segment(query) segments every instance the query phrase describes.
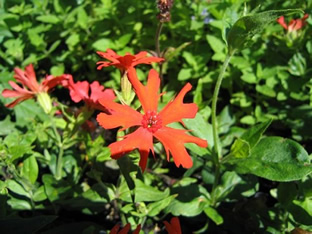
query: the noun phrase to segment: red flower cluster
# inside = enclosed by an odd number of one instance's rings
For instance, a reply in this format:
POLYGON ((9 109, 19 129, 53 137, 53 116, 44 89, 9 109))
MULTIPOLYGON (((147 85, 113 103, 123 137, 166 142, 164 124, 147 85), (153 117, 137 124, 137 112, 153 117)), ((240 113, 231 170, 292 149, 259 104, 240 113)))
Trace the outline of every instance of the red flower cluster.
POLYGON ((99 98, 100 99, 106 99, 111 101, 115 99, 116 97, 112 89, 105 89, 104 91, 104 86, 100 85, 98 81, 95 81, 90 84, 86 81, 79 81, 75 83, 74 84, 73 77, 70 75, 67 76, 68 79, 64 82, 63 81, 63 86, 69 89, 71 98, 75 103, 77 103, 83 100, 87 106, 91 109, 96 109, 105 111, 105 108, 98 103, 99 98))
POLYGON ((25 71, 18 68, 14 68, 14 77, 17 82, 9 81, 9 83, 14 90, 4 89, 1 96, 8 98, 12 97, 17 98, 13 101, 5 106, 9 108, 12 108, 19 103, 25 100, 33 98, 40 93, 46 93, 66 79, 65 75, 55 77, 51 75, 46 76, 46 78, 39 84, 37 81, 35 72, 32 64, 26 66, 25 71), (22 85, 22 87, 17 84, 18 83, 22 85))
MULTIPOLYGON (((155 138, 163 144, 167 155, 168 161, 170 153, 177 167, 181 165, 186 168, 192 167, 192 161, 184 145, 186 143, 194 143, 201 147, 207 147, 207 141, 187 134, 188 130, 174 129, 167 125, 174 122, 182 122, 182 118, 194 118, 198 109, 195 103, 184 103, 183 100, 187 92, 189 92, 192 86, 188 83, 185 85, 175 99, 168 103, 162 110, 158 110, 160 79, 158 74, 155 70, 151 69, 148 76, 147 84, 143 85, 138 78, 134 67, 139 64, 149 64, 153 62, 160 62, 164 59, 155 57, 146 57, 147 52, 141 52, 135 55, 127 54, 124 56, 117 55, 113 50, 108 49, 107 52, 98 52, 99 55, 111 61, 111 62, 102 61, 98 63, 98 69, 109 66, 114 66, 118 68, 127 76, 136 94, 142 106, 143 113, 137 111, 126 105, 122 105, 114 102, 115 97, 114 92, 110 89, 106 89, 96 81, 90 84, 86 81, 79 81, 75 83, 72 76, 68 74, 56 77, 48 76, 39 84, 36 79, 35 73, 32 65, 27 66, 24 71, 18 68, 15 69, 15 79, 23 86, 21 87, 10 80, 10 84, 14 90, 5 89, 1 94, 5 97, 16 97, 17 99, 6 106, 13 107, 20 102, 38 95, 38 100, 41 92, 46 93, 45 98, 51 102, 47 94, 48 91, 59 84, 69 89, 72 100, 77 103, 83 100, 88 108, 92 110, 96 109, 104 111, 97 116, 97 120, 102 127, 106 129, 110 129, 120 127, 124 130, 128 128, 134 128, 135 130, 127 135, 120 141, 115 142, 109 145, 112 158, 117 159, 134 149, 138 149, 141 157, 139 165, 143 171, 145 170, 149 153, 150 151, 154 155, 153 139, 155 138)), ((51 109, 51 104, 45 109, 51 109)))
POLYGON ((289 32, 296 31, 297 31, 303 27, 306 23, 306 19, 310 16, 307 14, 306 14, 300 19, 292 19, 287 26, 287 23, 285 21, 284 16, 281 16, 281 17, 277 19, 277 22, 285 29, 289 32))
POLYGON ((146 57, 148 52, 144 51, 140 52, 136 55, 132 55, 128 53, 127 52, 125 56, 121 56, 117 54, 112 50, 108 48, 106 52, 102 52, 98 51, 97 54, 102 57, 110 61, 110 62, 107 61, 103 61, 97 62, 98 67, 96 68, 99 70, 103 68, 103 67, 114 66, 119 69, 123 72, 127 70, 132 67, 132 68, 139 64, 150 64, 153 62, 161 62, 165 59, 161 58, 155 57, 146 57))
MULTIPOLYGON (((109 145, 112 158, 117 159, 121 157, 125 154, 135 149, 138 149, 141 157, 139 165, 143 171, 145 170, 148 156, 150 151, 154 154, 153 141, 154 137, 162 143, 166 151, 167 157, 168 161, 170 152, 177 167, 181 165, 186 168, 192 167, 192 160, 184 146, 185 143, 194 143, 202 147, 207 147, 207 141, 190 135, 186 134, 186 130, 170 128, 166 125, 177 121, 182 123, 182 118, 194 118, 198 109, 195 103, 186 104, 182 102, 186 93, 191 90, 191 86, 188 82, 174 100, 169 103, 158 113, 158 108, 160 79, 158 74, 154 69, 150 70, 148 77, 147 85, 145 86, 138 80, 134 66, 139 62, 127 63, 128 77, 142 106, 144 113, 139 112, 126 105, 122 105, 105 99, 98 100, 104 107, 108 109, 110 113, 101 113, 97 116, 97 120, 102 127, 106 129, 116 128, 121 126, 123 130, 132 127, 136 127, 135 131, 125 136, 123 140, 115 142, 109 145)), ((120 58, 120 62, 125 60, 120 58)))
POLYGON ((164 221, 165 226, 167 231, 168 231, 168 234, 182 234, 182 233, 179 220, 177 217, 172 217, 171 221, 170 222, 169 224, 167 221, 164 221))
MULTIPOLYGON (((131 226, 129 223, 127 224, 120 230, 119 231, 120 227, 120 224, 117 224, 111 229, 110 234, 128 234, 129 230, 130 231, 131 226)), ((136 229, 134 230, 132 234, 139 234, 139 233, 141 229, 141 225, 138 225, 136 229)))

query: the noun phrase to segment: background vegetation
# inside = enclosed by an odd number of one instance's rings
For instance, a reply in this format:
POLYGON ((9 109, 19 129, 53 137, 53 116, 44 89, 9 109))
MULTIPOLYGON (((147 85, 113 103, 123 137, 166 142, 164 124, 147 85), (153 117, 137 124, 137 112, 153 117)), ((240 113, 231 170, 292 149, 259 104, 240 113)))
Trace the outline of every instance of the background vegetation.
MULTIPOLYGON (((276 182, 251 174, 239 174, 230 167, 224 168, 219 187, 216 191, 217 202, 211 206, 211 191, 214 178, 211 151, 189 146, 195 165, 190 169, 176 168, 172 162, 168 163, 163 155, 149 160, 148 170, 142 175, 137 169, 136 162, 129 159, 128 174, 135 182, 135 191, 129 191, 125 177, 120 172, 117 161, 110 159, 107 145, 113 141, 116 133, 107 132, 100 128, 91 133, 81 131, 77 139, 64 153, 63 179, 55 180, 56 147, 50 137, 49 119, 34 100, 28 100, 9 110, 3 106, 11 101, 0 96, 0 218, 1 228, 6 234, 14 228, 15 233, 69 233, 97 233, 101 230, 109 230, 118 222, 131 223, 133 229, 142 222, 145 232, 164 232, 162 221, 169 220, 171 216, 179 216, 183 233, 274 233, 289 232, 297 228, 312 231, 312 177, 308 175, 299 180, 287 182, 276 182)), ((105 51, 109 48, 120 54, 127 52, 134 53, 144 50, 154 53, 155 47, 155 34, 158 23, 156 16, 158 12, 155 1, 107 0, 1 0, 0 8, 0 91, 10 87, 7 82, 13 79, 13 68, 18 67, 23 68, 30 63, 34 64, 37 76, 43 78, 46 74, 59 75, 65 73, 72 74, 75 80, 99 81, 106 87, 118 89, 120 76, 118 70, 111 68, 98 71, 95 64, 100 60, 95 51, 105 51)), ((311 16, 304 27, 291 37, 277 22, 273 22, 260 34, 255 36, 249 47, 236 54, 231 60, 223 81, 218 102, 219 131, 225 154, 229 152, 231 144, 249 127, 274 119, 264 135, 285 137, 296 141, 304 147, 311 159, 312 141, 312 71, 309 66, 312 62, 312 21, 311 16)), ((312 2, 296 0, 256 1, 226 0, 222 1, 176 0, 171 12, 171 21, 164 24, 160 40, 161 50, 165 50, 172 58, 163 65, 164 89, 167 93, 162 102, 167 103, 188 81, 193 85, 192 94, 186 97, 189 102, 194 101, 199 107, 199 113, 194 120, 186 120, 185 124, 196 135, 213 143, 210 121, 212 92, 221 66, 226 56, 225 32, 243 13, 244 9, 249 12, 279 9, 300 8, 311 15, 312 2)), ((67 90, 57 87, 51 95, 67 105, 77 109, 77 105, 71 101, 67 90)), ((149 66, 142 66, 137 69, 140 79, 146 77, 149 66)), ((303 16, 301 15, 286 16, 286 21, 303 16)), ((56 126, 62 130, 64 123, 59 119, 56 126)), ((158 144, 157 153, 161 155, 161 148, 158 144)), ((137 153, 133 153, 132 158, 138 159, 137 153)), ((91 118, 95 123, 96 114, 91 118)))

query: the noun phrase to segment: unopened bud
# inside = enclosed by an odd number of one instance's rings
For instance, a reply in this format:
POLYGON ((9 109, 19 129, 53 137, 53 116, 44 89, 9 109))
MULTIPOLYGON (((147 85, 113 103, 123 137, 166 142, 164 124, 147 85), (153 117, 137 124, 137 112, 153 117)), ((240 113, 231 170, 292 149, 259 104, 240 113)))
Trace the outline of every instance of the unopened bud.
POLYGON ((45 112, 45 113, 49 114, 52 109, 52 101, 48 93, 46 92, 39 92, 37 95, 37 100, 38 102, 41 106, 45 112))
POLYGON ((166 22, 170 21, 171 17, 170 11, 173 5, 173 0, 157 0, 157 8, 158 8, 160 12, 157 16, 157 17, 160 21, 161 22, 166 22))

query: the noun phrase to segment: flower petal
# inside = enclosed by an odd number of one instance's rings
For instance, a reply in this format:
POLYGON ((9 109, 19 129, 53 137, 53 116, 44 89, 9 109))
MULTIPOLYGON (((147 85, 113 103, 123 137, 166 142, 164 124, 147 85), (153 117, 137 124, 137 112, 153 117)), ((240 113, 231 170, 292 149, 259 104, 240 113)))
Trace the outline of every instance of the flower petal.
POLYGON ((128 222, 118 233, 119 234, 128 234, 129 230, 130 231, 131 226, 128 222))
POLYGON ((144 57, 146 58, 141 58, 134 61, 132 64, 133 67, 139 64, 150 64, 154 62, 158 63, 164 61, 164 59, 163 58, 155 57, 144 57))
POLYGON ((79 81, 76 83, 69 84, 70 95, 72 100, 77 103, 84 99, 89 97, 88 92, 89 94, 89 83, 86 81, 79 81))
POLYGON ((160 112, 159 115, 162 119, 162 123, 164 126, 170 123, 178 121, 181 122, 183 118, 194 118, 197 112, 198 108, 196 104, 194 103, 186 103, 188 104, 183 103, 183 100, 186 93, 191 90, 191 86, 192 87, 190 83, 187 83, 182 89, 175 99, 167 104, 160 112))
POLYGON ((167 221, 164 221, 165 226, 168 233, 169 234, 182 234, 180 223, 178 218, 176 217, 172 217, 171 221, 170 222, 169 224, 167 221))
POLYGON ((139 224, 135 230, 134 229, 133 234, 139 234, 139 233, 141 229, 141 224, 139 224))
POLYGON ((33 95, 27 94, 24 95, 19 97, 12 102, 8 104, 4 105, 8 108, 12 108, 19 103, 25 100, 33 98, 33 95))
POLYGON ((282 16, 278 18, 277 21, 284 29, 288 30, 288 27, 286 23, 285 22, 284 16, 282 16))
POLYGON ((117 234, 120 227, 120 224, 117 223, 110 231, 110 234, 117 234))
POLYGON ((168 162, 169 160, 169 154, 170 152, 176 165, 178 168, 181 164, 183 168, 191 168, 193 164, 192 160, 186 149, 184 145, 186 143, 194 143, 201 147, 207 147, 208 145, 206 140, 203 140, 194 136, 193 136, 186 134, 187 131, 185 130, 169 128, 170 127, 162 127, 155 132, 154 135, 163 145, 166 151, 167 157, 168 162))
POLYGON ((104 91, 104 86, 100 85, 98 81, 95 81, 90 84, 90 87, 91 91, 90 98, 95 104, 99 99, 104 99, 113 101, 115 98, 115 96, 113 90, 109 89, 107 89, 104 91), (112 91, 110 92, 105 92, 106 91, 112 91))
POLYGON ((63 83, 67 80, 69 76, 67 75, 56 76, 56 77, 52 75, 48 75, 42 82, 40 86, 41 91, 47 92, 51 89, 58 85, 63 83))
POLYGON ((100 99, 99 102, 102 106, 106 108, 111 114, 102 113, 98 114, 97 119, 97 120, 102 127, 106 129, 110 129, 115 128, 121 126, 125 129, 133 126, 137 126, 141 125, 141 123, 143 116, 138 112, 128 106, 119 104, 109 100, 104 99, 100 99))
POLYGON ((141 157, 139 165, 143 171, 145 170, 148 156, 148 155, 151 150, 153 154, 154 153, 153 144, 153 136, 151 132, 150 132, 146 129, 142 127, 140 127, 135 131, 125 136, 123 140, 119 141, 113 143, 108 146, 110 148, 111 152, 111 157, 115 159, 117 159, 121 157, 125 154, 134 150, 134 149, 138 149, 141 157))
POLYGON ((27 66, 26 66, 24 71, 18 68, 16 68, 14 69, 15 75, 14 73, 14 78, 19 82, 30 89, 30 90, 34 92, 38 92, 39 90, 39 85, 37 81, 34 69, 32 64, 31 64, 27 66))
POLYGON ((134 68, 130 68, 128 71, 128 77, 133 86, 138 97, 142 105, 144 112, 151 111, 153 111, 157 112, 158 101, 160 96, 158 93, 160 84, 160 79, 158 74, 156 70, 152 69, 150 71, 148 75, 148 79, 146 87, 140 82, 137 76, 136 72, 134 68))
POLYGON ((147 56, 147 52, 146 51, 142 51, 134 55, 136 60, 143 58, 147 56))

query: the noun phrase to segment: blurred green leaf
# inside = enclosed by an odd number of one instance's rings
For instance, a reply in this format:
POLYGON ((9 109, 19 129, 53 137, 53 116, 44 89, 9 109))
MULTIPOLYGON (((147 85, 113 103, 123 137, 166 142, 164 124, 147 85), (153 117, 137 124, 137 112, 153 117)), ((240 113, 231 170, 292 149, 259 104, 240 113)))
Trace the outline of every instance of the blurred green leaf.
POLYGON ((278 17, 291 14, 297 13, 301 13, 303 11, 299 9, 289 9, 285 10, 271 10, 251 15, 244 16, 238 19, 229 31, 227 35, 227 39, 229 52, 231 54, 236 50, 240 50, 244 48, 245 44, 251 40, 253 36, 257 34, 262 32, 268 24, 276 20, 278 17))
POLYGON ((14 180, 8 180, 6 181, 7 187, 8 189, 13 192, 19 195, 24 196, 28 198, 30 198, 30 194, 26 191, 22 185, 18 183, 14 180))
POLYGON ((151 217, 158 215, 159 213, 169 205, 176 196, 177 195, 172 195, 162 200, 148 204, 149 205, 147 207, 148 211, 147 215, 151 217))
POLYGON ((135 179, 135 202, 140 202, 157 201, 162 200, 168 197, 169 195, 169 189, 167 189, 163 191, 161 191, 151 186, 149 186, 145 184, 141 181, 137 179, 136 181, 135 179))
POLYGON ((309 156, 303 147, 294 141, 280 137, 267 137, 260 140, 260 141, 251 151, 250 155, 246 158, 236 159, 231 158, 230 163, 235 165, 237 173, 250 173, 274 181, 291 181, 300 179, 312 172, 312 166, 310 163, 309 156))
POLYGON ((53 15, 39 15, 41 16, 37 16, 36 19, 36 20, 40 21, 44 23, 56 24, 60 22, 60 20, 57 16, 53 15))
POLYGON ((206 207, 204 210, 205 214, 214 222, 218 225, 222 224, 223 223, 223 219, 222 217, 214 208, 210 207, 206 207))
POLYGON ((37 161, 35 156, 33 155, 32 155, 28 157, 23 161, 23 163, 21 171, 21 176, 22 176, 28 180, 33 184, 36 182, 38 176, 39 170, 37 161))

